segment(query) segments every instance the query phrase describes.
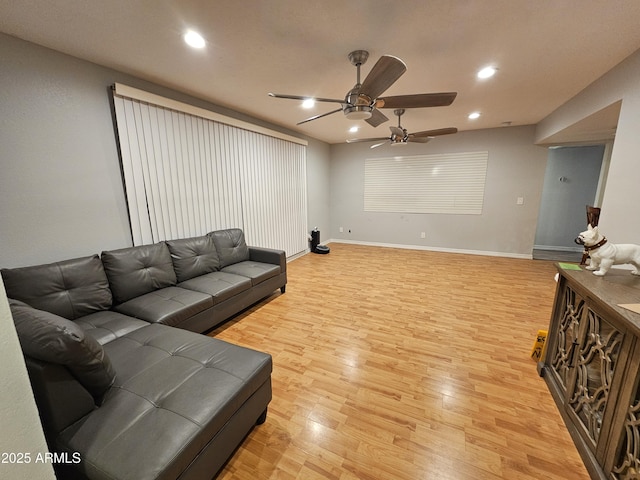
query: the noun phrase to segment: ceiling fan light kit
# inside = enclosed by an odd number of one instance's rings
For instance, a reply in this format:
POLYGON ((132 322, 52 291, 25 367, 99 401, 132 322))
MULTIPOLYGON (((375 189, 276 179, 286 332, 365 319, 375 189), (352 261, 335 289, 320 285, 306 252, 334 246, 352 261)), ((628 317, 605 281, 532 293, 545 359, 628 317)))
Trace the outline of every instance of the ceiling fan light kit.
POLYGON ((294 95, 268 93, 273 97, 285 99, 304 100, 312 99, 318 102, 338 103, 341 107, 332 111, 311 117, 298 123, 298 125, 312 121, 341 111, 349 120, 364 120, 372 126, 375 127, 389 120, 379 109, 384 108, 404 109, 409 108, 419 108, 451 105, 456 96, 457 92, 419 94, 384 97, 379 97, 398 80, 405 72, 407 68, 405 63, 397 57, 390 55, 382 55, 361 84, 360 77, 360 67, 369 59, 369 53, 365 50, 356 50, 349 53, 348 58, 357 71, 356 85, 346 93, 344 100, 294 95))
POLYGON ((346 117, 351 120, 364 120, 369 119, 372 115, 372 108, 367 106, 352 106, 345 109, 344 112, 346 117))

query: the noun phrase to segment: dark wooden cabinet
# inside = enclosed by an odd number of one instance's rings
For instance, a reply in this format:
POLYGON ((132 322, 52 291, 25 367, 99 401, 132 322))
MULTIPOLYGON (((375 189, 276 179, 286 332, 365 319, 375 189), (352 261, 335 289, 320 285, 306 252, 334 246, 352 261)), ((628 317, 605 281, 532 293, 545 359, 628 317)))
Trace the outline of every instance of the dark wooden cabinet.
POLYGON ((539 372, 544 378, 592 478, 613 480, 640 479, 640 315, 618 305, 640 302, 640 278, 625 270, 612 270, 604 277, 597 277, 587 270, 565 270, 558 265, 559 276, 554 306, 548 332, 545 354, 539 365, 539 372))

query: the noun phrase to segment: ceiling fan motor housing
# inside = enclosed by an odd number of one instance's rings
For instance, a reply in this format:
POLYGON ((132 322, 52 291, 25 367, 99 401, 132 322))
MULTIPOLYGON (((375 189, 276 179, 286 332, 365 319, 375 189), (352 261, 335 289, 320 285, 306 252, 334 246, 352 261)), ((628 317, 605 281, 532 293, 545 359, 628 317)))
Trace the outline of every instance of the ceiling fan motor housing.
MULTIPOLYGON (((370 54, 365 50, 354 50, 348 56, 350 62, 356 67, 357 75, 356 85, 347 94, 344 101, 331 98, 315 98, 316 101, 341 104, 339 108, 323 114, 315 115, 296 124, 299 125, 337 113, 342 111, 349 120, 364 120, 374 128, 389 120, 379 109, 383 108, 395 108, 395 112, 399 117, 405 108, 419 108, 450 105, 456 97, 456 92, 403 95, 387 97, 380 97, 384 92, 405 73, 407 68, 405 63, 397 57, 390 55, 382 55, 363 81, 360 80, 360 68, 367 60, 370 54)), ((268 93, 273 97, 297 100, 308 100, 309 96, 275 94, 268 93)))
POLYGON ((346 117, 351 120, 361 120, 371 118, 374 106, 374 101, 368 96, 360 93, 360 89, 361 85, 357 84, 354 88, 347 93, 343 110, 346 117))

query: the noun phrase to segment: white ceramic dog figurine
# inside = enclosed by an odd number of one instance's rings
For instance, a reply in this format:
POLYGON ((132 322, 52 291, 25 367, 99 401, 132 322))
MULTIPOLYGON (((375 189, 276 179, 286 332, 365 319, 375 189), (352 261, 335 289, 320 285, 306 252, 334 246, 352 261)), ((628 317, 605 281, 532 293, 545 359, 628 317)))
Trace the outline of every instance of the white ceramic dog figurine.
POLYGON ((603 276, 608 272, 612 265, 631 264, 635 267, 631 272, 634 275, 640 275, 640 245, 630 244, 617 244, 609 243, 605 237, 598 232, 598 227, 593 227, 589 225, 587 230, 580 233, 575 240, 576 243, 584 246, 590 258, 590 263, 586 268, 592 271, 594 275, 603 276))

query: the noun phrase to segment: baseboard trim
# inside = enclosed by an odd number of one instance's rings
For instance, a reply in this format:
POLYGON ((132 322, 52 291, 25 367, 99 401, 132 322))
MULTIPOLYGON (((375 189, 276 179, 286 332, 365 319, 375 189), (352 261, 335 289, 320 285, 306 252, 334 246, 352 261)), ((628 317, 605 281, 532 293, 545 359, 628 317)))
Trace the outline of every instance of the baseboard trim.
POLYGON ((582 247, 572 247, 560 246, 538 245, 533 245, 534 250, 551 251, 559 251, 575 253, 582 253, 585 249, 582 247))
POLYGON ((331 239, 325 243, 340 243, 392 248, 431 251, 447 253, 453 253, 474 255, 526 259, 533 260, 533 254, 520 254, 504 252, 483 251, 477 250, 457 249, 436 247, 416 245, 409 245, 359 241, 340 239, 331 239))
POLYGON ((303 256, 311 252, 309 248, 306 249, 298 253, 292 255, 286 258, 287 263, 303 256))

